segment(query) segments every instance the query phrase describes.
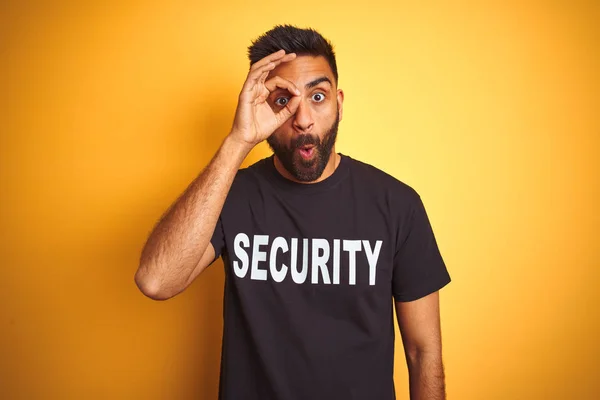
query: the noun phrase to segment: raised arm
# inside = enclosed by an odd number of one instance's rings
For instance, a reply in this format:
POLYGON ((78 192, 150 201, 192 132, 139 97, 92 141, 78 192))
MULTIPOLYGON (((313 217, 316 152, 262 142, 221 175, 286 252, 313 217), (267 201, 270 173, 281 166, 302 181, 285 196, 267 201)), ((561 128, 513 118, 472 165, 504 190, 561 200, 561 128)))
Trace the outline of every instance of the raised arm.
POLYGON ((436 291, 417 300, 406 302, 395 301, 398 321, 404 347, 409 374, 410 394, 410 400, 446 400, 445 387, 445 377, 442 359, 442 349, 439 304, 439 292, 436 291))
POLYGON ((140 290, 148 297, 158 300, 164 300, 174 296, 181 292, 213 261, 215 253, 210 241, 234 178, 245 157, 254 146, 267 138, 295 112, 299 103, 298 90, 291 82, 278 77, 266 81, 267 76, 278 64, 294 59, 296 54, 280 51, 270 55, 255 63, 251 68, 240 94, 232 129, 209 164, 170 207, 164 214, 151 233, 142 251, 139 266, 135 275, 135 281, 140 290), (287 89, 293 96, 287 106, 276 114, 266 101, 268 96, 277 87, 287 89))

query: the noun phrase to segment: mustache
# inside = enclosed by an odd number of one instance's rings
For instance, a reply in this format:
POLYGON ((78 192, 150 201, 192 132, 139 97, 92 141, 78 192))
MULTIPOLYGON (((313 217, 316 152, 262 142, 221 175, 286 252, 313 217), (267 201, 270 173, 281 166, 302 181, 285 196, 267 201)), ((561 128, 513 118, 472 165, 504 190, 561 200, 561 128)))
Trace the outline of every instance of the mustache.
POLYGON ((320 138, 317 136, 313 136, 308 134, 304 134, 292 139, 291 144, 291 148, 294 149, 299 148, 303 146, 310 145, 319 146, 321 142, 320 138))

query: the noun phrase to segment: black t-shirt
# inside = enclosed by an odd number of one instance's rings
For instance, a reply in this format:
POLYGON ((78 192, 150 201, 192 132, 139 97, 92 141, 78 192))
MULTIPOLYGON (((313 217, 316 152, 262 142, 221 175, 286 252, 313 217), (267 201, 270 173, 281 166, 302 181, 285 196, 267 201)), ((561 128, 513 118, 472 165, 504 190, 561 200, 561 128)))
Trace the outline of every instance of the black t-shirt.
POLYGON ((393 301, 411 301, 436 291, 451 281, 420 197, 414 189, 375 167, 340 154, 342 160, 331 176, 319 183, 301 184, 288 180, 276 170, 271 156, 238 171, 226 200, 211 241, 218 257, 223 256, 225 268, 224 321, 219 398, 223 400, 390 400, 395 398, 393 376, 394 352, 394 322, 393 301))

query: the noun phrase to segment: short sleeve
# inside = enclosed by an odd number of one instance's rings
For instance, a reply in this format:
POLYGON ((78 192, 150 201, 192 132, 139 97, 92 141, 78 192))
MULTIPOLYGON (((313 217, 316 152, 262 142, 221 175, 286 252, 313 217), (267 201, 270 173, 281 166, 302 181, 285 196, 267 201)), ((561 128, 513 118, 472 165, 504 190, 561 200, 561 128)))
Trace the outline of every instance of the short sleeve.
POLYGON ((448 284, 451 280, 444 261, 441 255, 426 211, 420 196, 415 192, 415 198, 411 201, 408 214, 399 235, 400 241, 397 245, 394 261, 392 283, 392 292, 396 301, 413 301, 436 291, 448 284))
POLYGON ((225 245, 225 241, 223 229, 221 216, 219 216, 215 229, 211 238, 210 242, 214 248, 215 252, 215 257, 211 263, 215 261, 222 255, 225 245))

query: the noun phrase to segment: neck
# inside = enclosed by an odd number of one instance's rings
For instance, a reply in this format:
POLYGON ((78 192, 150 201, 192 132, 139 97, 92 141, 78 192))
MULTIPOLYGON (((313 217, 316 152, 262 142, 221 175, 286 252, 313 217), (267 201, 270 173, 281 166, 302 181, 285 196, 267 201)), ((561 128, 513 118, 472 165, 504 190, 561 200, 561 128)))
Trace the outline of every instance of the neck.
POLYGON ((275 154, 274 158, 274 162, 276 169, 281 175, 290 180, 294 182, 299 183, 307 184, 316 183, 324 180, 331 176, 340 163, 341 156, 335 152, 335 147, 333 147, 327 164, 321 176, 317 179, 313 181, 309 182, 300 181, 293 177, 284 167, 279 159, 275 154))

